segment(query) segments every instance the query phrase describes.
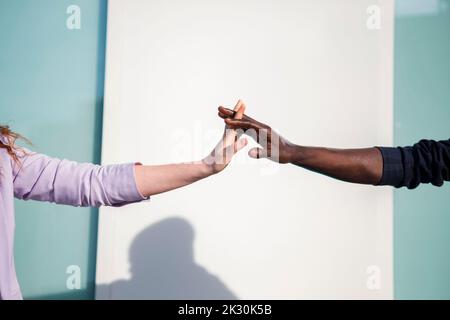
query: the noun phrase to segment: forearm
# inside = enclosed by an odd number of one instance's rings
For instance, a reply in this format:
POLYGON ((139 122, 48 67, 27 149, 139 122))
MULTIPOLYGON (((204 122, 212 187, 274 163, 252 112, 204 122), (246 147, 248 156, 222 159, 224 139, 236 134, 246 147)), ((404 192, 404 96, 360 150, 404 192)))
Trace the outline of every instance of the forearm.
POLYGON ((213 174, 212 168, 201 161, 196 162, 176 164, 160 165, 136 165, 135 170, 136 182, 138 189, 142 195, 146 197, 165 192, 185 186, 207 177, 213 174))
POLYGON ((375 185, 379 183, 381 179, 383 168, 383 160, 380 151, 376 148, 354 149, 334 149, 314 147, 295 146, 291 152, 291 163, 315 172, 319 173, 341 180, 349 182, 375 185))

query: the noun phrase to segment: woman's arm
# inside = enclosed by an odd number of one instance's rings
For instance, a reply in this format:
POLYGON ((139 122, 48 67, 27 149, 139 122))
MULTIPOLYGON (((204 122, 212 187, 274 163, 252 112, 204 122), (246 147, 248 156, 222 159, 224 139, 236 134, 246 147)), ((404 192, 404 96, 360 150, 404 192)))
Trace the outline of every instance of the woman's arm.
MULTIPOLYGON (((136 166, 136 181, 138 189, 142 195, 147 196, 158 194, 188 185, 202 179, 221 171, 228 165, 235 153, 242 149, 247 143, 246 139, 238 139, 236 131, 226 126, 221 140, 210 154, 205 158, 200 161, 188 163, 160 165, 156 166, 136 166)), ((245 105, 240 99, 234 108, 235 114, 234 119, 240 119, 245 111, 245 105)))
MULTIPOLYGON (((236 130, 226 128, 223 137, 214 150, 203 160, 189 163, 147 166, 134 163, 102 166, 88 163, 80 163, 50 157, 23 149, 17 152, 19 164, 12 159, 14 186, 14 193, 17 198, 26 200, 30 199, 77 206, 88 206, 97 207, 102 205, 111 206, 119 206, 143 200, 152 195, 172 190, 187 185, 221 171, 228 165, 234 154, 244 147, 248 141, 244 139, 237 140, 236 130)), ((235 108, 236 114, 236 119, 243 114, 245 106, 239 101, 235 108)))
POLYGON ((157 165, 153 166, 136 165, 135 170, 137 187, 141 194, 145 196, 154 195, 185 186, 212 175, 210 168, 201 161, 189 163, 181 164, 157 165))
MULTIPOLYGON (((135 167, 137 187, 140 193, 146 197, 179 188, 193 183, 219 172, 215 168, 203 160, 201 161, 187 163, 160 165, 136 165, 135 167)), ((240 140, 239 145, 233 154, 245 146, 245 140, 240 140)))

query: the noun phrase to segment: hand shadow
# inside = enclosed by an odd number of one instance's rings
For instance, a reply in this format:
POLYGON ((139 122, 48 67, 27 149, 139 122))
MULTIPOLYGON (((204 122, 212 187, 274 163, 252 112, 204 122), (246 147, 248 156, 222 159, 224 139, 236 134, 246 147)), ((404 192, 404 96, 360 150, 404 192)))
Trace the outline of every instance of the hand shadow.
POLYGON ((129 255, 131 270, 131 279, 113 282, 110 286, 97 286, 97 290, 102 290, 101 298, 120 299, 238 299, 219 278, 211 274, 204 268, 194 261, 193 248, 194 230, 187 220, 180 218, 168 218, 149 226, 136 236, 130 248, 129 255))

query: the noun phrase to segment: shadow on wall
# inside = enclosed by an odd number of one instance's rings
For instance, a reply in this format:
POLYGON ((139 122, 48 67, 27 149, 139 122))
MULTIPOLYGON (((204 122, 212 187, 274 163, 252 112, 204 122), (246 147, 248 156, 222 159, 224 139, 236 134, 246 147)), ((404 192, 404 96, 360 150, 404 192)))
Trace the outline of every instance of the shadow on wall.
POLYGON ((179 218, 170 218, 151 225, 142 231, 134 240, 131 246, 129 254, 131 269, 131 280, 118 280, 109 286, 98 286, 97 290, 109 293, 108 297, 114 299, 238 299, 219 278, 211 274, 204 268, 194 261, 193 248, 194 230, 187 220, 179 218))

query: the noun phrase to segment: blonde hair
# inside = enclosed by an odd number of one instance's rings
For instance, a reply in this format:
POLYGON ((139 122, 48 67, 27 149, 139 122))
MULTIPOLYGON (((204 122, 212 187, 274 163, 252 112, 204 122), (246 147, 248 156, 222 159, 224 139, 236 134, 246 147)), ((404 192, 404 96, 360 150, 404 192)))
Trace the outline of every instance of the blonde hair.
POLYGON ((20 139, 24 141, 28 144, 32 143, 26 138, 17 133, 14 132, 10 130, 9 126, 1 126, 0 124, 0 134, 3 138, 4 139, 0 139, 0 149, 6 149, 7 152, 16 163, 19 163, 19 159, 17 155, 17 150, 18 152, 21 148, 17 146, 16 145, 16 140, 20 139))

